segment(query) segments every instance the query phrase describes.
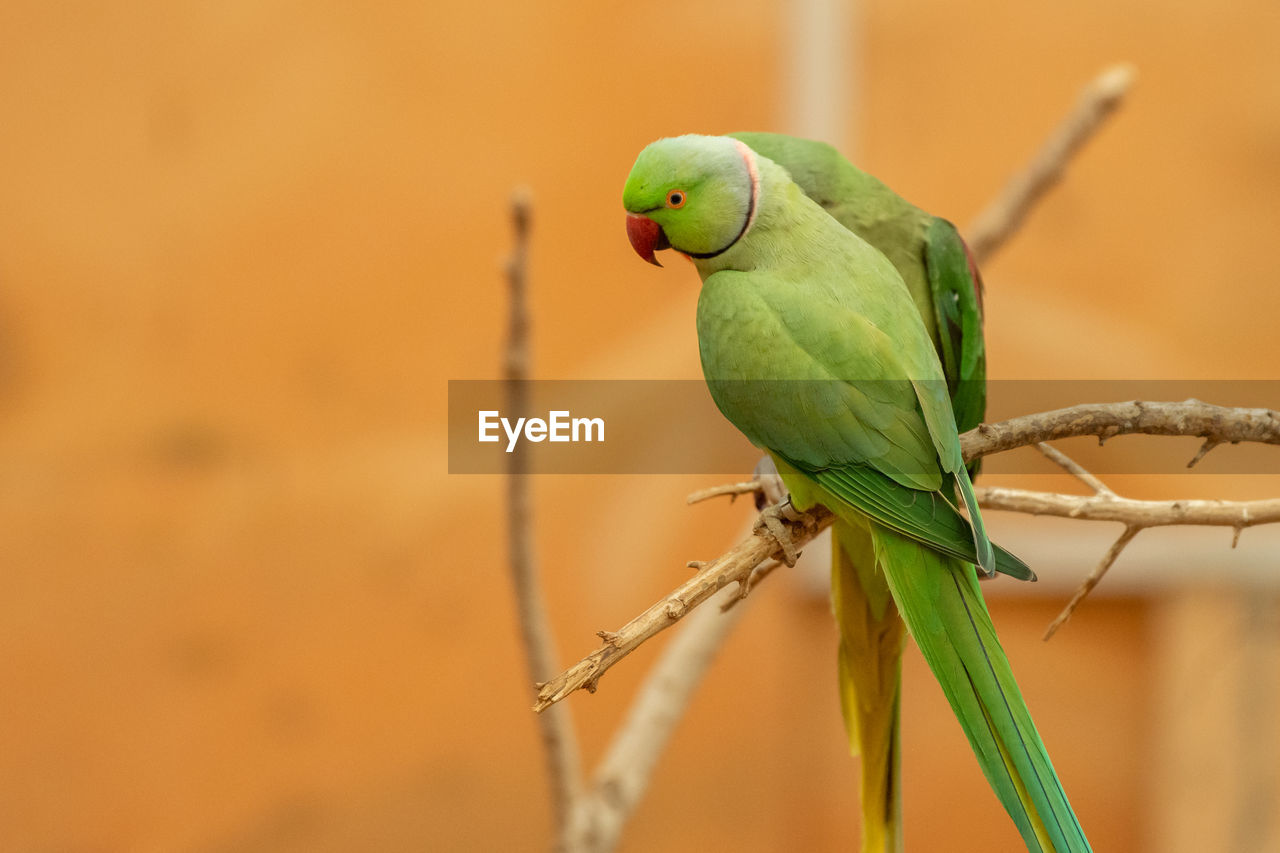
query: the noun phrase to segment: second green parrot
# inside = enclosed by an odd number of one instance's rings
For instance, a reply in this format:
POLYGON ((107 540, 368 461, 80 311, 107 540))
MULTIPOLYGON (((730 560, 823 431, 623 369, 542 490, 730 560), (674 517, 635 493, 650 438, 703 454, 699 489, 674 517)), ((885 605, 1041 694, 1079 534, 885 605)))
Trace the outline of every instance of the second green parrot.
MULTIPOLYGON (((874 177, 858 169, 829 144, 770 133, 729 134, 784 168, 802 191, 844 226, 883 253, 902 277, 941 362, 959 432, 975 428, 985 415, 986 365, 982 326, 982 283, 976 267, 955 226, 910 204, 874 177)), ((904 629, 883 575, 876 571, 872 539, 864 528, 839 522, 832 530, 832 602, 841 634, 838 663, 843 714, 852 749, 862 757, 862 832, 864 853, 901 850, 902 844, 900 757, 900 684, 904 629)))
MULTIPOLYGON (((640 154, 624 189, 628 236, 639 255, 656 264, 655 250, 670 247, 692 258, 703 282, 698 309, 698 335, 704 375, 717 406, 752 442, 770 453, 798 509, 821 504, 832 510, 858 552, 848 554, 864 612, 883 617, 894 604, 946 694, 985 774, 1031 851, 1086 851, 1090 849, 1021 697, 982 600, 976 570, 1030 578, 1030 569, 988 539, 961 454, 946 376, 936 350, 946 348, 926 326, 902 276, 882 253, 839 223, 801 189, 786 170, 736 138, 688 136, 657 141, 640 154)), ((862 673, 868 684, 890 686, 896 715, 897 656, 880 672, 862 673)), ((862 700, 863 683, 854 671, 845 702, 862 700)), ((895 815, 894 819, 880 849, 901 848, 895 815)), ((896 762, 896 721, 887 728, 889 768, 896 762)), ((886 810, 897 809, 897 794, 889 790, 880 800, 886 810)), ((849 617, 836 591, 843 639, 849 617)), ((858 713, 846 715, 854 729, 864 724, 858 713)), ((871 666, 855 661, 852 671, 871 666)))

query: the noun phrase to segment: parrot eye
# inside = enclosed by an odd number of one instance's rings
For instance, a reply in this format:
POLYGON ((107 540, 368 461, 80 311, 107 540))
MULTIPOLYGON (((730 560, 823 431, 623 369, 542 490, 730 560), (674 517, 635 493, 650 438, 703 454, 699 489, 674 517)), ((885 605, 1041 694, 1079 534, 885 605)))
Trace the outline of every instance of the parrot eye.
POLYGON ((666 198, 666 205, 668 208, 675 209, 681 208, 685 204, 687 196, 683 190, 673 189, 668 192, 666 198))

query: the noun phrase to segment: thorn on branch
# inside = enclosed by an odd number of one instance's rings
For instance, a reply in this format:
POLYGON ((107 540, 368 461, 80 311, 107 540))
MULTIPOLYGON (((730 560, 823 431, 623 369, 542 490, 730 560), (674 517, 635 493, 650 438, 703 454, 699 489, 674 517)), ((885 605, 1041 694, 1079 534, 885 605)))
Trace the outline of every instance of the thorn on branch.
POLYGON ((737 587, 733 596, 721 606, 721 612, 726 612, 739 602, 746 598, 753 587, 751 580, 751 575, 737 581, 737 587))
POLYGON ((1241 520, 1233 529, 1233 536, 1231 546, 1232 550, 1237 547, 1241 533, 1245 527, 1252 524, 1252 520, 1248 506, 1243 506, 1241 513, 1241 520))
POLYGON ((1186 468, 1192 468, 1209 452, 1221 444, 1223 440, 1213 437, 1208 437, 1203 443, 1196 454, 1187 464, 1186 468))
POLYGON ((687 504, 691 505, 721 496, 729 496, 732 501, 742 494, 763 492, 764 485, 760 479, 754 479, 750 481, 729 484, 725 484, 696 491, 688 495, 686 499, 687 504))
POLYGON ((723 604, 720 608, 722 612, 727 612, 748 596, 761 581, 784 563, 775 559, 771 559, 760 565, 744 579, 739 580, 739 593, 723 604))

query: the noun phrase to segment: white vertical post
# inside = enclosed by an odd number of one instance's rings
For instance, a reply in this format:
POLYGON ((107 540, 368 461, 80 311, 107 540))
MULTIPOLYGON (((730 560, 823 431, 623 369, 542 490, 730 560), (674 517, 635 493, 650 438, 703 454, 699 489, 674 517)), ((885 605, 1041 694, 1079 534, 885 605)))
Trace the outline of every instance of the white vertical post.
POLYGON ((829 142, 847 153, 857 138, 857 33, 858 13, 856 0, 793 0, 782 4, 786 25, 783 29, 785 41, 783 55, 783 129, 790 134, 829 142))
MULTIPOLYGON (((782 0, 783 29, 783 83, 782 130, 791 135, 828 142, 856 162, 859 125, 857 115, 861 100, 858 91, 860 34, 858 0, 782 0)), ((805 550, 798 572, 806 587, 827 592, 830 568, 830 536, 824 534, 805 550)))
POLYGON ((1157 599, 1152 631, 1155 683, 1153 692, 1151 805, 1152 849, 1173 853, 1212 850, 1258 853, 1280 849, 1280 815, 1276 814, 1280 790, 1280 720, 1275 713, 1280 680, 1280 597, 1271 590, 1228 586, 1212 587, 1202 584, 1166 591, 1157 599))

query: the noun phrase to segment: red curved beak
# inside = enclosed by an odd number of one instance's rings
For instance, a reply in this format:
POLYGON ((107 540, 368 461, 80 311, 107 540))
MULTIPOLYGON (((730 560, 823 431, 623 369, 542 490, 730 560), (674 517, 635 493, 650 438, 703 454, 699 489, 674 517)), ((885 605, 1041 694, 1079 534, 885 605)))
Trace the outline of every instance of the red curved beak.
POLYGON ((658 223, 648 217, 638 214, 628 213, 626 223, 627 234, 631 244, 638 255, 644 260, 656 266, 662 266, 655 256, 655 251, 670 247, 662 230, 658 223))

